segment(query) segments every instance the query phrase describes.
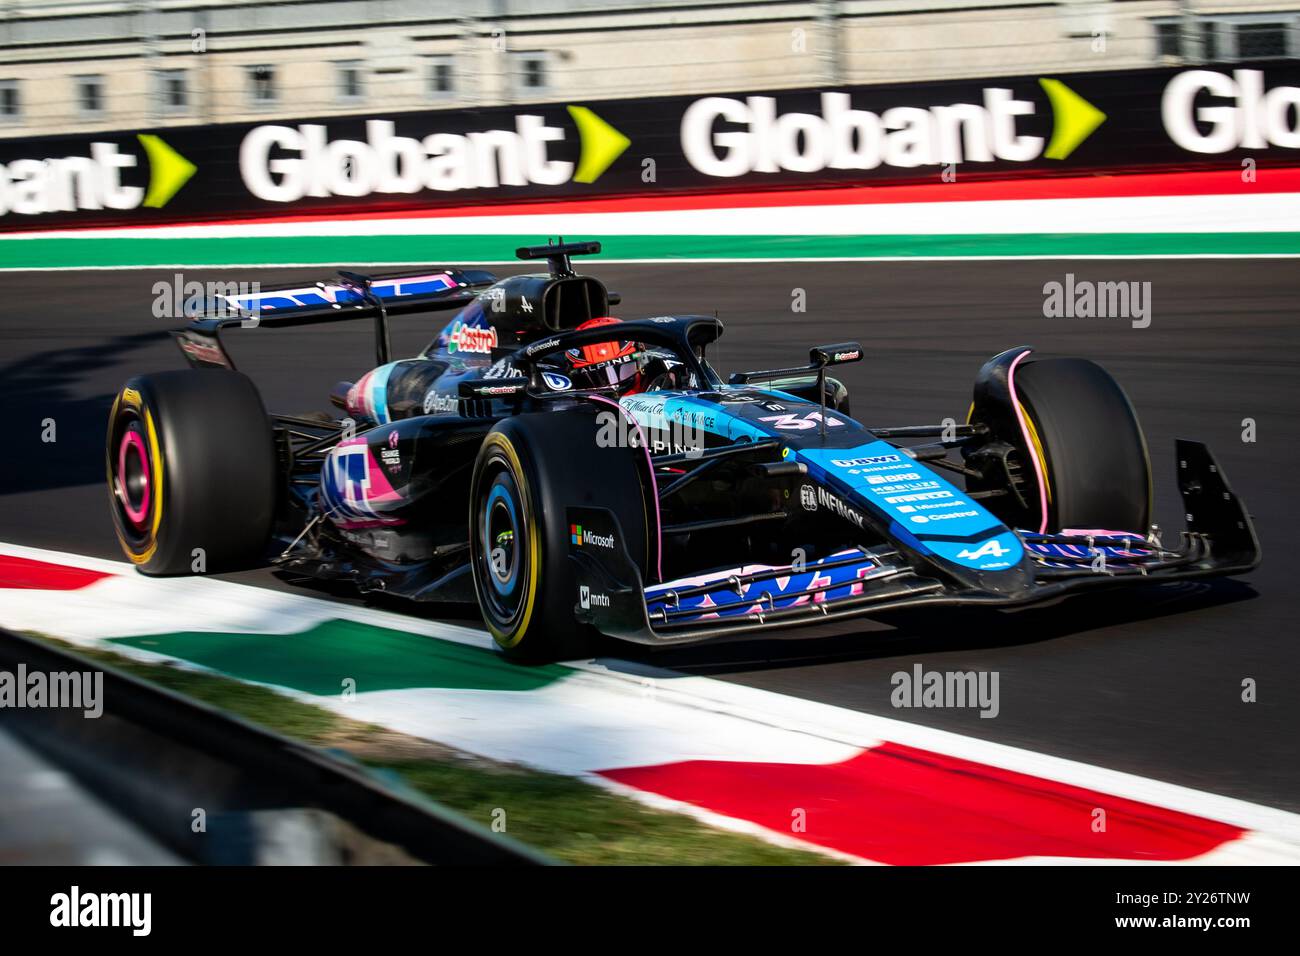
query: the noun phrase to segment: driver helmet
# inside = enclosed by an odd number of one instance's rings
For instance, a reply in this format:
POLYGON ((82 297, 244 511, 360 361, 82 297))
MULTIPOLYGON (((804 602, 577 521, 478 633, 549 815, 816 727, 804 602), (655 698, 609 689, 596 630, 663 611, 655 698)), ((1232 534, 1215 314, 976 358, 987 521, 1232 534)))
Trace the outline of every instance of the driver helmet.
MULTIPOLYGON (((569 350, 566 354, 569 364, 568 373, 575 389, 614 387, 621 392, 630 393, 639 390, 644 346, 635 342, 611 340, 569 350)), ((590 319, 577 326, 577 331, 619 324, 621 319, 607 316, 590 319)))

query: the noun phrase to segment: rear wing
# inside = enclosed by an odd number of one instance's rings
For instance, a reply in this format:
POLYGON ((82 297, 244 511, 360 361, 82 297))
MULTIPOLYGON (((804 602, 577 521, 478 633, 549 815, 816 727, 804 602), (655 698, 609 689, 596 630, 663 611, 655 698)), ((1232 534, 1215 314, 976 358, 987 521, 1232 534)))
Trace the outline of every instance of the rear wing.
POLYGON ((287 327, 363 319, 375 320, 376 365, 385 365, 391 360, 387 316, 434 312, 462 307, 498 280, 494 274, 481 270, 449 270, 366 275, 340 270, 338 281, 290 284, 265 288, 230 282, 225 290, 216 292, 201 303, 200 314, 184 328, 172 333, 185 357, 195 367, 235 368, 221 341, 220 334, 225 328, 287 327))

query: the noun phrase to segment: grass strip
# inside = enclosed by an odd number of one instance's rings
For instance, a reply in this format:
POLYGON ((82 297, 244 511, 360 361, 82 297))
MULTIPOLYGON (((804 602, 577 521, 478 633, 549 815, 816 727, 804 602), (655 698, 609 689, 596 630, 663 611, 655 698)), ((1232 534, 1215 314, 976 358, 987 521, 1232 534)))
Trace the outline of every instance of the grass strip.
POLYGON ((826 865, 839 861, 816 852, 778 846, 752 836, 711 827, 687 815, 648 807, 632 799, 576 778, 492 760, 348 718, 267 688, 169 663, 146 662, 102 649, 70 644, 44 634, 28 632, 33 637, 225 711, 286 736, 319 747, 341 750, 378 772, 391 774, 422 794, 486 826, 503 825, 510 836, 567 863, 587 865, 826 865))

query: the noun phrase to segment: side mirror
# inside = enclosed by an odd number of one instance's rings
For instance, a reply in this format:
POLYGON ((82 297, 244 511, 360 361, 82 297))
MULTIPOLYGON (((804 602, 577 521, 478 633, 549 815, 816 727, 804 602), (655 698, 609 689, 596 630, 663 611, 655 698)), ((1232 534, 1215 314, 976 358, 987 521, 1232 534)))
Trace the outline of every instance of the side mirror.
POLYGON ((843 343, 813 347, 810 351, 810 362, 814 367, 818 368, 860 361, 864 355, 859 343, 853 342, 843 343))
POLYGON ((860 361, 864 355, 860 344, 852 342, 813 347, 810 351, 810 365, 805 367, 786 368, 758 371, 736 372, 729 377, 729 385, 743 385, 758 379, 814 373, 824 377, 825 369, 830 366, 860 361))

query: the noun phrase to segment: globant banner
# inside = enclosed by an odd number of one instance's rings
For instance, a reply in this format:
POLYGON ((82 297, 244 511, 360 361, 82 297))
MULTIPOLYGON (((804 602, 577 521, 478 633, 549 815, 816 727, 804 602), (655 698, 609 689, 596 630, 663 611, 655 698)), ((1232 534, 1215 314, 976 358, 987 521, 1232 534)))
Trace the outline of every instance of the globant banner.
POLYGON ((934 181, 955 176, 994 179, 1104 172, 1238 167, 1248 158, 1257 163, 1300 163, 1300 60, 1202 67, 761 92, 364 115, 0 141, 0 231, 398 210, 493 203, 692 192, 934 181))

